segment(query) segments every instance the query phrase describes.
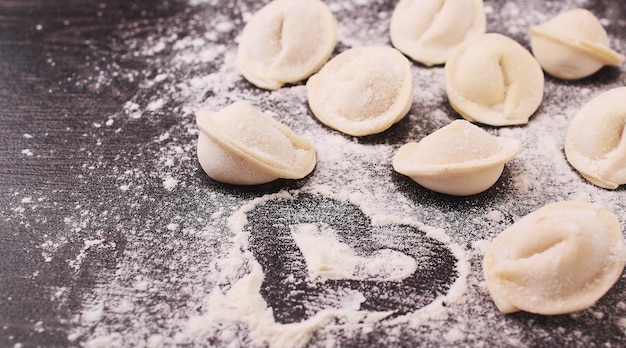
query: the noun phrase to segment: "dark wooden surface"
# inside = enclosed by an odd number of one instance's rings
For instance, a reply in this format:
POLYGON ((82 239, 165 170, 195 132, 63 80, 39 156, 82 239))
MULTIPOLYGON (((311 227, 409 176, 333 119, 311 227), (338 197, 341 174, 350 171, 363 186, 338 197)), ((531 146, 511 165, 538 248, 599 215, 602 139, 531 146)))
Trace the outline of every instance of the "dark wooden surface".
MULTIPOLYGON (((111 115, 122 112, 124 103, 138 94, 143 75, 155 74, 143 59, 132 54, 133 47, 124 46, 132 37, 141 40, 165 30, 159 24, 162 20, 184 13, 191 13, 179 18, 191 18, 193 10, 184 0, 106 0, 0 0, 0 347, 9 347, 20 342, 24 347, 79 345, 80 341, 69 342, 68 337, 72 317, 80 313, 85 294, 107 279, 98 278, 102 270, 113 272, 123 257, 126 238, 115 224, 98 223, 99 237, 114 246, 104 251, 91 253, 76 273, 62 256, 75 257, 80 251, 83 235, 80 229, 69 230, 64 217, 78 206, 88 206, 117 213, 116 222, 140 228, 142 223, 138 216, 163 209, 158 200, 165 195, 159 182, 147 179, 142 193, 155 198, 140 209, 130 208, 118 189, 119 183, 111 173, 133 167, 132 163, 143 160, 135 145, 149 144, 175 122, 175 115, 168 113, 142 124, 117 120, 115 127, 94 127, 94 123, 102 124, 111 115), (51 262, 41 258, 41 246, 51 235, 64 235, 69 242, 62 245, 51 262), (110 71, 113 64, 117 71, 138 71, 140 75, 131 80, 120 76, 107 76, 106 88, 98 88, 98 71, 110 71), (61 303, 51 296, 55 288, 69 288, 61 303), (17 197, 31 197, 34 203, 20 204, 17 197)), ((608 27, 619 31, 625 27, 614 24, 626 17, 626 7, 623 2, 588 1, 588 6, 609 19, 608 27)), ((626 342, 618 328, 598 325, 585 334, 588 340, 607 340, 618 344, 626 342)), ((258 189, 235 190, 238 197, 246 199, 282 188, 298 187, 302 182, 290 183, 280 182, 258 189)), ((568 319, 552 319, 521 314, 518 319, 531 325, 544 323, 554 328, 579 325, 568 319)), ((422 190, 418 194, 448 210, 452 206, 467 210, 474 204, 438 196, 422 190)), ((617 69, 605 69, 584 83, 592 85, 605 80, 623 80, 623 73, 617 69)), ((197 208, 180 196, 167 199, 177 212, 192 212, 197 208)), ((234 190, 210 181, 199 172, 193 181, 220 191, 234 190)), ((622 280, 607 301, 613 305, 623 300, 624 285, 622 280)), ((550 344, 551 340, 544 337, 524 337, 525 343, 550 344)), ((362 143, 387 141, 397 130, 380 138, 363 139, 362 143)), ((485 194, 484 199, 498 199, 497 191, 485 194)), ((177 33, 185 36, 185 25, 177 33)), ((406 191, 421 190, 412 186, 406 191)), ((564 338, 555 342, 572 342, 564 338)), ((496 0, 496 11, 502 2, 496 0)))
MULTIPOLYGON (((107 191, 106 178, 86 178, 80 164, 98 156, 110 160, 132 144, 152 138, 156 130, 149 127, 140 130, 128 128, 101 147, 95 149, 92 137, 93 123, 102 121, 108 115, 120 112, 123 104, 137 91, 138 82, 114 81, 109 88, 94 91, 89 84, 79 84, 96 71, 114 63, 139 70, 145 63, 139 60, 120 60, 125 48, 119 45, 120 36, 133 34, 140 37, 153 30, 157 21, 183 10, 185 4, 175 1, 17 0, 0 2, 0 300, 0 346, 7 347, 20 342, 25 346, 67 346, 67 319, 80 308, 79 293, 95 284, 87 269, 76 277, 62 261, 49 263, 39 257, 38 250, 46 235, 66 229, 62 220, 63 212, 92 195, 100 195, 107 191), (8 202, 15 192, 43 192, 59 204, 47 206, 38 218, 28 217, 20 222, 10 217, 20 214, 10 209, 8 202), (74 294, 66 304, 55 303, 50 297, 50 289, 56 286, 70 286, 74 294), (33 156, 24 156, 22 149, 32 149, 33 156), (40 321, 42 330, 32 329, 40 321)), ((107 237, 120 243, 116 252, 106 255, 94 263, 94 267, 114 267, 118 253, 123 247, 123 237, 114 235, 107 237)), ((68 256, 76 251, 67 250, 68 256)))

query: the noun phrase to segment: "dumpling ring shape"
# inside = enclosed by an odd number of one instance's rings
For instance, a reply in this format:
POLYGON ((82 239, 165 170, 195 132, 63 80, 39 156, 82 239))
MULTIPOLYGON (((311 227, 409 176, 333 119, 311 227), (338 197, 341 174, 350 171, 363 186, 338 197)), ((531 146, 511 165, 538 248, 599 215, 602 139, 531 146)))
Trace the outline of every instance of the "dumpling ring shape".
POLYGON ((531 45, 533 53, 546 72, 555 77, 565 79, 577 79, 586 77, 596 72, 605 65, 616 66, 624 61, 624 56, 610 49, 608 35, 596 17, 587 10, 578 8, 565 12, 540 25, 530 27, 531 45))
POLYGON ((327 6, 319 0, 274 0, 256 12, 244 28, 240 38, 237 57, 237 65, 241 73, 248 81, 261 88, 271 90, 276 90, 286 83, 294 83, 302 81, 318 70, 329 58, 336 44, 337 38, 337 22, 327 6))
POLYGON ((239 101, 217 112, 202 110, 196 114, 196 121, 200 131, 197 146, 197 154, 200 165, 210 178, 225 183, 239 185, 253 185, 267 183, 279 178, 290 179, 299 179, 304 177, 312 171, 316 162, 316 157, 313 145, 307 140, 299 136, 287 127, 256 109, 246 102, 239 101))
POLYGON ((383 132, 406 115, 411 106, 413 87, 409 60, 397 50, 390 47, 368 46, 349 49, 334 57, 316 74, 310 77, 307 83, 308 102, 313 113, 322 123, 336 130, 352 136, 363 136, 383 132))
POLYGON ((401 0, 394 9, 390 24, 390 37, 394 46, 414 60, 429 66, 444 63, 455 47, 464 41, 485 32, 486 26, 486 19, 484 11, 483 0, 401 0))
POLYGON ((431 190, 441 193, 458 196, 466 196, 476 194, 484 191, 491 187, 499 178, 503 170, 505 163, 514 157, 520 152, 521 144, 517 139, 494 136, 465 120, 456 120, 448 125, 423 138, 419 143, 409 143, 401 147, 393 158, 393 166, 395 171, 410 177, 419 184, 431 190))
POLYGON ((537 314, 550 315, 563 314, 582 310, 593 306, 613 285, 621 276, 624 266, 624 240, 617 216, 605 208, 591 203, 572 201, 565 201, 547 205, 517 221, 493 240, 485 255, 483 262, 483 270, 489 292, 498 309, 504 313, 512 313, 520 310, 537 314))
POLYGON ((501 126, 526 124, 533 113, 537 110, 543 99, 544 75, 540 65, 526 49, 515 41, 500 34, 489 33, 480 35, 463 43, 457 47, 449 58, 444 69, 446 90, 451 106, 467 120, 494 126, 501 126))
POLYGON ((591 100, 580 109, 571 122, 566 135, 565 144, 565 153, 568 161, 580 174, 595 185, 609 189, 615 189, 620 185, 626 184, 626 87, 618 87, 603 93, 591 100))

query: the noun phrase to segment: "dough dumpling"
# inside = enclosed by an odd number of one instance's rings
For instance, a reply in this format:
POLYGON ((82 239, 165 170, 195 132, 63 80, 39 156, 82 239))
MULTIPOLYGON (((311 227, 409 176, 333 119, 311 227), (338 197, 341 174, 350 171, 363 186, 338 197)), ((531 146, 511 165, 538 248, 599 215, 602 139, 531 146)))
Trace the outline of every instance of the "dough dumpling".
POLYGON ((579 171, 581 175, 594 184, 607 189, 615 189, 620 185, 626 184, 626 87, 620 87, 605 92, 593 99, 582 107, 572 121, 568 129, 565 141, 565 152, 567 159, 572 166, 579 171))
POLYGON ((338 131, 355 136, 363 136, 383 132, 406 115, 411 106, 413 89, 410 62, 398 51, 390 47, 369 46, 349 49, 334 57, 316 74, 310 77, 307 83, 308 102, 313 113, 322 123, 338 131))
POLYGON ((279 178, 290 179, 297 179, 305 177, 313 170, 316 162, 315 150, 309 141, 299 136, 287 127, 256 109, 246 102, 239 101, 217 112, 202 110, 197 113, 196 121, 200 131, 198 140, 197 153, 200 165, 210 178, 224 183, 240 185, 251 185, 267 183, 279 178))
POLYGON ((486 19, 482 0, 401 0, 397 5, 391 17, 390 34, 392 45, 414 60, 429 66, 445 63, 454 48, 464 41, 486 31, 486 19))
POLYGON ((579 8, 562 13, 542 24, 530 27, 531 45, 533 53, 546 72, 555 77, 563 79, 578 79, 586 77, 596 72, 605 65, 616 66, 624 62, 624 56, 610 49, 608 35, 596 17, 587 10, 579 8))
POLYGON ((394 170, 410 177, 421 185, 431 190, 449 195, 464 196, 476 194, 484 191, 491 187, 499 178, 506 162, 510 160, 520 152, 521 144, 517 139, 494 136, 465 120, 456 120, 448 125, 423 138, 419 143, 409 143, 400 148, 393 159, 394 170))
POLYGON ((463 43, 452 53, 445 66, 445 80, 446 90, 451 106, 467 120, 494 126, 501 126, 526 124, 531 115, 536 111, 543 99, 544 75, 540 65, 527 50, 515 41, 500 34, 490 33, 480 35, 463 43))
POLYGON ((334 17, 327 6, 319 0, 274 0, 256 12, 244 28, 240 38, 237 59, 237 65, 241 73, 248 81, 261 88, 271 90, 276 90, 286 83, 294 83, 304 80, 320 68, 329 58, 336 44, 337 36, 337 25, 334 17))
POLYGON ((483 263, 483 269, 488 289, 498 309, 504 313, 512 313, 520 310, 537 314, 552 315, 568 313, 582 310, 592 306, 606 293, 621 276, 624 266, 624 240, 617 216, 601 206, 584 202, 569 201, 550 204, 522 218, 495 238, 486 252, 483 263))

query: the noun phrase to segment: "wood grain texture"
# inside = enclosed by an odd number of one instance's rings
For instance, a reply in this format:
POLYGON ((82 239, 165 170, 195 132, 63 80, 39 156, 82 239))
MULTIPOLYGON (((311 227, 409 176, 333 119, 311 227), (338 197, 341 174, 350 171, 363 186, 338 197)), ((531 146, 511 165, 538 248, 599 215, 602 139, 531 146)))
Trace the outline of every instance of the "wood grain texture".
MULTIPOLYGON (((46 0, 4 1, 0 5, 0 218, 0 342, 0 346, 9 347, 18 342, 26 346, 64 347, 69 345, 67 337, 67 321, 80 306, 80 294, 97 282, 89 268, 113 267, 124 245, 123 237, 112 232, 105 232, 120 245, 114 252, 92 260, 79 274, 73 274, 62 259, 46 263, 38 254, 47 234, 68 229, 63 222, 63 213, 91 195, 104 195, 98 178, 93 178, 93 186, 77 182, 76 177, 81 175, 80 165, 93 156, 113 157, 130 143, 154 136, 154 129, 132 130, 99 148, 94 147, 93 140, 84 134, 106 116, 120 111, 122 106, 138 89, 137 83, 113 82, 110 88, 94 91, 90 86, 76 83, 108 64, 128 65, 134 68, 143 66, 141 61, 120 61, 122 47, 118 43, 120 35, 135 35, 139 37, 154 29, 154 23, 183 9, 176 1, 142 1, 46 0), (7 209, 7 201, 14 193, 31 188, 48 192, 59 204, 46 212, 47 219, 16 223, 9 218, 17 212, 7 209), (50 297, 51 290, 57 287, 70 287, 70 301, 60 304, 50 297), (22 149, 32 150, 33 156, 23 155, 22 149)), ((77 253, 81 243, 77 240, 65 251, 68 255, 77 253)))

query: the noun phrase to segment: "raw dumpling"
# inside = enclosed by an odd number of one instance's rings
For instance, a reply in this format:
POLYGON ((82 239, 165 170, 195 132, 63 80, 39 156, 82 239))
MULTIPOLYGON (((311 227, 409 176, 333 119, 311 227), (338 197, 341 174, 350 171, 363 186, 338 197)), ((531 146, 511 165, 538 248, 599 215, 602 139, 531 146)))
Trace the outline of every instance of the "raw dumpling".
POLYGON ((252 185, 266 183, 279 178, 292 179, 303 178, 313 170, 316 162, 315 150, 310 142, 296 134, 287 127, 270 117, 262 113, 246 102, 238 101, 218 112, 202 110, 197 113, 196 120, 199 130, 197 154, 201 167, 213 179, 225 183, 241 185, 252 185))
POLYGON ((479 34, 485 33, 486 21, 482 0, 401 0, 397 5, 391 17, 390 32, 391 41, 394 46, 414 60, 429 66, 445 63, 454 48, 464 41, 479 34))
POLYGON ((625 60, 624 56, 610 49, 607 33, 594 15, 587 10, 578 8, 565 12, 540 25, 530 27, 531 45, 533 53, 545 71, 558 78, 567 79, 577 79, 586 77, 596 72, 604 65, 617 66, 625 60))
POLYGON ((540 314, 551 315, 562 314, 582 310, 592 306, 606 293, 621 276, 624 266, 624 240, 617 216, 603 207, 589 203, 572 201, 549 204, 519 220, 495 238, 486 252, 483 263, 483 269, 488 289, 498 309, 504 313, 512 313, 520 310, 540 314))
POLYGON ((328 62, 318 73, 310 77, 307 83, 308 102, 314 115, 324 124, 334 129, 353 136, 363 136, 383 132, 406 115, 411 106, 413 89, 410 62, 398 51, 390 47, 369 46, 350 49, 341 53, 328 62))
POLYGON ((467 120, 494 126, 501 126, 525 124, 541 103, 543 98, 544 78, 543 72, 539 64, 527 50, 515 41, 500 34, 490 33, 480 35, 461 44, 452 54, 449 58, 444 69, 446 90, 451 106, 467 120))
POLYGON ((581 175, 594 184, 607 189, 616 189, 619 185, 626 184, 626 87, 620 87, 605 92, 593 99, 581 108, 572 121, 568 129, 565 141, 565 153, 568 160, 573 167, 579 171, 581 175))
POLYGON ((409 143, 400 148, 393 159, 394 170, 410 177, 422 186, 434 191, 451 195, 462 196, 472 195, 485 191, 497 181, 503 170, 505 163, 520 153, 521 143, 516 139, 494 136, 465 120, 456 120, 448 125, 423 138, 419 143, 409 143))
POLYGON ((244 28, 240 38, 237 60, 238 67, 242 74, 248 81, 261 88, 272 90, 276 90, 286 83, 294 83, 304 80, 321 67, 329 58, 336 44, 337 36, 337 25, 334 17, 327 6, 319 0, 274 0, 256 12, 244 28))

